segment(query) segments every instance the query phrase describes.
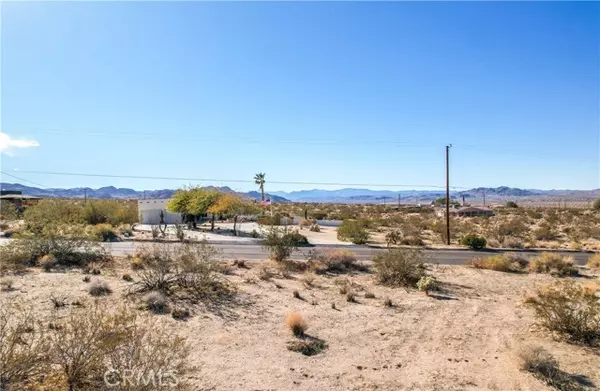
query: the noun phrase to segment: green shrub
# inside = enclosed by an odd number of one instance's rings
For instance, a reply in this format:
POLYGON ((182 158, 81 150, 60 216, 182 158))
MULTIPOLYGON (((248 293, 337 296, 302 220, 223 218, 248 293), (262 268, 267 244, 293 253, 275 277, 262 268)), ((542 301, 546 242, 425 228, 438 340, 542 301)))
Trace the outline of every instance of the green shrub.
POLYGON ((599 341, 600 335, 600 302, 594 291, 570 280, 556 282, 536 291, 535 295, 526 299, 525 303, 533 308, 538 319, 542 325, 550 330, 558 332, 575 341, 592 345, 599 341))
POLYGON ((425 275, 424 265, 425 257, 423 252, 418 249, 391 249, 377 254, 373 259, 373 265, 376 271, 379 282, 385 285, 395 286, 412 287, 425 275))
POLYGON ((436 288, 436 284, 437 282, 434 276, 422 276, 416 284, 418 290, 423 291, 428 295, 430 290, 432 290, 436 288))
POLYGON ((355 244, 364 244, 368 241, 369 237, 369 233, 368 232, 359 221, 353 220, 344 220, 338 229, 337 236, 338 239, 344 241, 349 241, 355 244))
POLYGON ((117 240, 118 236, 116 232, 110 224, 103 223, 98 225, 90 226, 89 233, 90 231, 90 237, 96 240, 103 242, 111 242, 117 240))
POLYGON ((284 239, 288 240, 296 246, 299 247, 303 247, 310 246, 310 244, 306 236, 303 235, 296 231, 291 231, 293 232, 288 232, 284 234, 284 239))
POLYGON ((477 250, 482 249, 486 247, 487 243, 486 239, 483 237, 472 234, 469 234, 464 236, 461 240, 461 244, 467 246, 472 249, 477 250))
MULTIPOLYGON (((292 235, 286 230, 282 230, 272 227, 263 240, 263 247, 269 251, 273 260, 280 262, 287 260, 298 248, 298 240, 303 241, 292 235)), ((306 239, 304 236, 300 235, 301 236, 306 239)))
POLYGON ((506 204, 506 207, 511 208, 518 208, 518 206, 516 202, 512 201, 508 201, 506 204))
POLYGON ((549 241, 557 239, 557 235, 549 226, 545 225, 534 230, 534 235, 536 239, 536 240, 540 240, 549 241))
POLYGON ((598 199, 596 199, 593 203, 592 208, 595 210, 600 210, 600 198, 598 199))

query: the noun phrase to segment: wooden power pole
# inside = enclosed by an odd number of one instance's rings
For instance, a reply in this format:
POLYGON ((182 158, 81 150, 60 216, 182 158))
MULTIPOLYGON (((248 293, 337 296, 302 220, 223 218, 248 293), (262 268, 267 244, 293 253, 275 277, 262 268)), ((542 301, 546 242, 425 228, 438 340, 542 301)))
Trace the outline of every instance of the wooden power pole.
POLYGON ((452 145, 451 144, 446 146, 446 228, 447 240, 447 244, 450 245, 450 210, 449 177, 449 150, 452 145))

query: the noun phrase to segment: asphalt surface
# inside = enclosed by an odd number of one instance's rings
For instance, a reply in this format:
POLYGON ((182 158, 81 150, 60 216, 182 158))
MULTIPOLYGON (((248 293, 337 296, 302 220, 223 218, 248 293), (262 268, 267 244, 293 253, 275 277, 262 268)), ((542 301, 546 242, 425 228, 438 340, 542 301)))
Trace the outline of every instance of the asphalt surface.
MULTIPOLYGON (((504 252, 505 251, 487 250, 480 251, 448 249, 426 249, 425 252, 427 256, 428 262, 449 265, 462 265, 467 261, 477 257, 488 256, 504 252)), ((269 259, 269 254, 263 249, 261 245, 253 244, 229 244, 219 243, 213 245, 221 250, 223 259, 264 260, 269 259)), ((367 247, 368 246, 348 245, 343 246, 333 245, 316 245, 318 246, 300 248, 299 251, 293 254, 292 259, 301 260, 305 260, 308 253, 311 249, 321 250, 332 249, 344 249, 354 252, 358 260, 365 261, 371 260, 373 256, 384 249, 367 247)), ((154 244, 151 242, 132 242, 124 242, 102 243, 114 256, 123 256, 129 254, 134 254, 138 248, 154 244)), ((561 252, 559 253, 573 257, 575 264, 580 265, 586 264, 588 259, 592 254, 588 252, 561 252)), ((540 253, 540 251, 532 251, 522 250, 518 252, 526 257, 532 257, 540 253)), ((0 238, 0 245, 7 244, 11 239, 0 238)), ((170 242, 166 246, 179 246, 182 244, 170 242)))
MULTIPOLYGON (((483 251, 457 250, 435 249, 437 250, 425 250, 429 262, 450 265, 462 265, 467 261, 476 257, 487 256, 502 253, 502 251, 487 250, 483 251)), ((269 258, 268 252, 267 254, 260 245, 248 244, 216 244, 214 245, 223 251, 223 259, 265 260, 269 258)), ((309 250, 314 249, 320 250, 331 249, 344 249, 349 250, 356 254, 358 260, 366 261, 371 260, 374 255, 385 250, 363 246, 354 246, 316 245, 318 246, 301 248, 291 258, 299 260, 305 259, 309 250)), ((148 245, 140 242, 116 242, 103 244, 110 248, 113 255, 123 255, 135 253, 137 247, 148 245)), ((576 265, 584 265, 592 254, 583 252, 561 252, 561 254, 572 256, 576 265)), ((537 251, 521 251, 520 253, 527 257, 532 257, 540 253, 537 251)), ((176 246, 181 245, 178 243, 170 243, 169 246, 176 246)))

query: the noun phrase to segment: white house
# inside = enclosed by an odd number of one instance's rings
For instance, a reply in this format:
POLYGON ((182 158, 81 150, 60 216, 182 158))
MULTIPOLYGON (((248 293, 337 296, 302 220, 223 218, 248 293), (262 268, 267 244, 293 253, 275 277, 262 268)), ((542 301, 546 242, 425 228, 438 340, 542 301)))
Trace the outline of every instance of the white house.
POLYGON ((167 203, 170 199, 145 199, 143 200, 138 200, 138 210, 140 219, 140 223, 156 225, 161 222, 160 216, 162 210, 163 213, 164 223, 169 224, 178 224, 182 223, 182 217, 180 213, 172 213, 167 211, 167 203))

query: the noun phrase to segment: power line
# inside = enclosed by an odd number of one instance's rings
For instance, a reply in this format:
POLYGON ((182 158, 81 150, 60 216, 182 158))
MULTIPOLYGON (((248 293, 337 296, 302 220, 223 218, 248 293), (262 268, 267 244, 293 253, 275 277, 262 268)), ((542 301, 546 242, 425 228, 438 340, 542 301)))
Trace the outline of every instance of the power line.
POLYGON ((47 188, 47 186, 34 182, 9 174, 3 171, 0 171, 3 175, 6 175, 24 182, 38 186, 47 188))
MULTIPOLYGON (((47 171, 19 170, 19 172, 32 174, 47 175, 72 176, 113 178, 130 179, 168 180, 199 182, 220 182, 243 183, 250 183, 254 184, 255 180, 231 179, 199 178, 187 177, 167 177, 153 176, 131 175, 102 174, 88 173, 55 172, 47 171)), ((389 184, 367 183, 350 183, 328 182, 287 181, 270 180, 269 183, 276 184, 309 185, 334 186, 353 186, 376 187, 401 187, 424 188, 435 188, 444 189, 446 186, 414 184, 389 184)), ((453 189, 469 189, 466 187, 452 186, 453 189)))

